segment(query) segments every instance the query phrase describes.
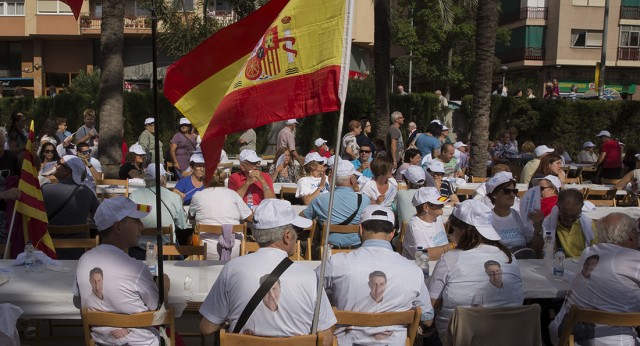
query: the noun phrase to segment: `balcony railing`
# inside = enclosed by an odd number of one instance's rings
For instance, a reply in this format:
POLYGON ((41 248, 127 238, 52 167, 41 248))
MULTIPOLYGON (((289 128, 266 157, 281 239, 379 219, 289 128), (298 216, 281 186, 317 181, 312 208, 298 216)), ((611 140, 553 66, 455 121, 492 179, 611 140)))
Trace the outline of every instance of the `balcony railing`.
POLYGON ((547 7, 524 7, 514 11, 504 13, 501 18, 500 24, 507 24, 515 22, 526 19, 539 20, 547 20, 547 7))
POLYGON ((617 59, 619 60, 634 61, 640 61, 640 47, 619 47, 618 50, 618 54, 617 59))
POLYGON ((544 60, 544 48, 522 48, 514 49, 502 52, 496 54, 502 63, 513 62, 517 61, 530 60, 544 60))
POLYGON ((640 7, 622 6, 621 9, 620 15, 620 19, 640 20, 640 7))
MULTIPOLYGON (((151 18, 147 16, 125 15, 124 22, 124 26, 125 30, 129 29, 138 30, 151 30, 151 18)), ((80 29, 83 32, 89 30, 101 30, 102 19, 100 15, 93 13, 81 13, 79 21, 80 29)))
POLYGON ((217 21, 216 22, 223 26, 227 26, 237 21, 238 19, 237 15, 234 11, 230 10, 210 10, 212 11, 208 11, 207 15, 209 18, 213 18, 217 21))

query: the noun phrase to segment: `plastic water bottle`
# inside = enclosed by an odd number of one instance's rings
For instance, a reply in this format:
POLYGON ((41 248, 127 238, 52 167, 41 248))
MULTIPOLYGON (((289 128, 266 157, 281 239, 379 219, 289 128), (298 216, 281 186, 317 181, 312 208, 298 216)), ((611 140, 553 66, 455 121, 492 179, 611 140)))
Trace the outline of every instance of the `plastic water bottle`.
POLYGON ((550 231, 546 231, 545 234, 544 240, 543 255, 545 266, 548 268, 552 268, 553 262, 554 245, 552 236, 550 231))
POLYGON ((253 209, 253 198, 252 193, 249 193, 247 196, 247 206, 250 208, 248 209, 253 209))
POLYGON ((421 256, 423 252, 423 248, 422 246, 418 246, 416 249, 416 251, 414 254, 414 258, 416 265, 420 266, 421 264, 420 256, 421 256))
POLYGON ((157 275, 157 268, 158 262, 157 253, 155 248, 155 244, 153 244, 149 242, 147 242, 147 248, 145 261, 153 277, 157 275))
POLYGON ((554 265, 553 272, 554 276, 561 277, 563 277, 564 273, 564 266, 563 262, 566 257, 564 252, 562 248, 559 248, 557 252, 555 253, 554 258, 554 265))
POLYGON ((428 251, 425 249, 419 258, 420 258, 420 268, 422 269, 424 278, 425 280, 429 278, 429 260, 428 251))
POLYGON ((26 255, 25 264, 25 268, 26 272, 30 272, 34 271, 35 259, 35 250, 33 246, 31 241, 27 241, 24 250, 26 255))

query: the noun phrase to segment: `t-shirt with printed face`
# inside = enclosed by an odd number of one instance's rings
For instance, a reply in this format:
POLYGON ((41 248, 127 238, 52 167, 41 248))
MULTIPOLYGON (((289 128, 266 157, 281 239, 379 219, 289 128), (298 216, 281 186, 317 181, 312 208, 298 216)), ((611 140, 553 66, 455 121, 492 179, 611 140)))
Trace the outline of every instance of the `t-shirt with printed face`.
POLYGON ((449 243, 443 222, 442 217, 438 217, 435 222, 432 223, 424 221, 417 216, 413 216, 410 221, 403 240, 403 250, 402 255, 408 259, 414 260, 415 254, 417 247, 430 248, 446 245, 449 243))
POLYGON ((501 238, 500 242, 508 248, 512 252, 521 248, 526 247, 527 242, 527 238, 525 234, 526 229, 517 211, 513 209, 510 209, 510 214, 505 217, 498 216, 494 211, 493 214, 492 225, 501 238))

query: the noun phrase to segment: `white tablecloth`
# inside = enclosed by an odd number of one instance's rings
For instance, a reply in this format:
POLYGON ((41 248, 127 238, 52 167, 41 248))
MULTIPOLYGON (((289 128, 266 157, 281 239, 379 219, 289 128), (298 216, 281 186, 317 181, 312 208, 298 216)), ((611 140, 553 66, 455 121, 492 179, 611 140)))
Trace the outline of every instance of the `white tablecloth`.
MULTIPOLYGON (((101 194, 124 194, 125 190, 124 186, 104 185, 96 185, 96 193, 100 195, 101 194)), ((129 185, 129 193, 130 193, 140 188, 144 188, 144 185, 129 185)), ((166 184, 166 188, 170 190, 174 188, 177 182, 173 181, 167 181, 166 184)))
POLYGON ((274 189, 274 193, 277 195, 279 195, 282 187, 289 187, 296 188, 298 184, 294 183, 274 183, 273 185, 274 189))

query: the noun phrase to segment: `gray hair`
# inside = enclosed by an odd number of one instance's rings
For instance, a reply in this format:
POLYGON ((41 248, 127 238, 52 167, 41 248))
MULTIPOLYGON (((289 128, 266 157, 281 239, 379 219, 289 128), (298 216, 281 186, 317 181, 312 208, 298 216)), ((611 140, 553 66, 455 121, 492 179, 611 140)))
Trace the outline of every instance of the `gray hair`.
MULTIPOLYGON (((155 187, 156 185, 156 178, 148 175, 145 175, 144 181, 145 183, 145 187, 155 187)), ((160 182, 161 186, 164 186, 165 182, 165 180, 164 175, 162 178, 161 176, 160 182)))
POLYGON ((624 213, 614 212, 616 213, 611 213, 600 220, 596 224, 596 228, 599 242, 603 243, 620 244, 624 242, 628 239, 632 232, 636 231, 637 227, 636 220, 624 213))
POLYGON ((399 117, 402 116, 402 113, 399 111, 393 111, 395 112, 391 113, 390 118, 392 123, 396 121, 395 120, 399 117))
POLYGON ((411 122, 408 124, 408 128, 411 129, 417 129, 417 126, 415 122, 411 122))
POLYGON ((336 179, 336 186, 351 186, 351 176, 337 176, 336 179))
POLYGON ((286 230, 292 228, 291 224, 279 227, 267 229, 257 229, 253 231, 253 235, 256 241, 260 247, 265 247, 270 245, 278 241, 283 239, 286 230))

